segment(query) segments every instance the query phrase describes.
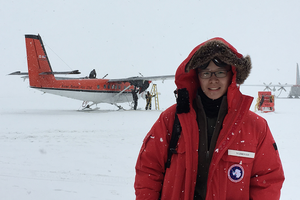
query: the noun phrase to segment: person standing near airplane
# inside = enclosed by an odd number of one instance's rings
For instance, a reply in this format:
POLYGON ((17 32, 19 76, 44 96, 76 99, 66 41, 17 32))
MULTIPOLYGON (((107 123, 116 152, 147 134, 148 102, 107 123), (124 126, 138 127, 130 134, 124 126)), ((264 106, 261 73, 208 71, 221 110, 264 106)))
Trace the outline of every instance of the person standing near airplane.
POLYGON ((138 103, 138 99, 137 92, 139 91, 136 91, 136 87, 131 91, 132 93, 134 106, 133 107, 135 111, 137 108, 138 103))
POLYGON ((239 89, 239 85, 243 83, 249 75, 252 66, 250 56, 243 56, 230 44, 222 38, 213 38, 197 46, 181 64, 176 71, 175 80, 177 87, 177 104, 170 107, 162 113, 147 135, 144 140, 136 163, 135 192, 137 200, 180 200, 232 200, 251 199, 278 200, 280 196, 280 191, 285 178, 277 147, 269 128, 266 120, 249 110, 253 98, 242 94, 239 89), (175 143, 175 148, 170 147, 173 142, 172 136, 177 130, 179 124, 180 137, 175 143), (168 156, 171 150, 171 157, 168 156))
POLYGON ((154 97, 154 95, 151 95, 149 91, 148 90, 146 96, 145 94, 146 100, 146 105, 145 110, 149 110, 147 109, 151 110, 152 104, 152 97, 154 97))

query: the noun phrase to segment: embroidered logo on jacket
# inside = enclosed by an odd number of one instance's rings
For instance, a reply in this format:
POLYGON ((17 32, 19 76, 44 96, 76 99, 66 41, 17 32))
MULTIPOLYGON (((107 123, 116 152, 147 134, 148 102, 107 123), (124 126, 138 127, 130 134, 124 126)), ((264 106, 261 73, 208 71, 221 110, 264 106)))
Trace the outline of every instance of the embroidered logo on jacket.
POLYGON ((242 166, 238 164, 235 164, 231 166, 228 171, 228 177, 231 181, 236 183, 242 180, 244 176, 244 170, 242 166))

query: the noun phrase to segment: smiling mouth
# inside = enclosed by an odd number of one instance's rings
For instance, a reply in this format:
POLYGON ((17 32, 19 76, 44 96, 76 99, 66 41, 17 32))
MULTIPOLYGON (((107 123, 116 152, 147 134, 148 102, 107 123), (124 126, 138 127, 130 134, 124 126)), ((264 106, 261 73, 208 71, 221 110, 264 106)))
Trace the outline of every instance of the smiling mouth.
POLYGON ((215 88, 207 88, 212 91, 219 90, 221 88, 219 87, 215 88))

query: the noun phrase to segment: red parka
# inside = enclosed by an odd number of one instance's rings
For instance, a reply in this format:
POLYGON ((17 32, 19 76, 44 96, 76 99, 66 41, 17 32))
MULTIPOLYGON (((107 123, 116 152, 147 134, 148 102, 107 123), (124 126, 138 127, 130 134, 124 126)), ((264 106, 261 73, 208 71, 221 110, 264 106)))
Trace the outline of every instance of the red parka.
POLYGON ((189 95, 189 112, 177 114, 182 128, 177 148, 177 154, 173 154, 170 167, 165 172, 165 167, 176 109, 175 104, 162 113, 147 135, 144 140, 137 160, 136 169, 135 187, 137 200, 158 200, 160 195, 162 200, 193 200, 198 168, 198 155, 199 133, 195 110, 193 109, 192 102, 196 95, 196 91, 199 86, 199 82, 193 62, 199 65, 199 56, 203 55, 201 48, 211 52, 205 58, 212 56, 217 56, 227 63, 232 65, 233 76, 232 82, 227 91, 228 111, 218 138, 210 165, 207 183, 206 200, 279 200, 280 192, 284 179, 284 174, 276 144, 269 129, 266 120, 249 110, 253 97, 242 95, 236 83, 242 84, 250 72, 251 66, 250 57, 244 57, 235 50, 231 45, 221 38, 214 38, 196 47, 178 68, 175 77, 175 82, 178 89, 186 88, 189 95), (217 44, 225 47, 230 54, 224 54, 224 50, 210 50, 217 44), (232 60, 232 56, 237 57, 232 60))

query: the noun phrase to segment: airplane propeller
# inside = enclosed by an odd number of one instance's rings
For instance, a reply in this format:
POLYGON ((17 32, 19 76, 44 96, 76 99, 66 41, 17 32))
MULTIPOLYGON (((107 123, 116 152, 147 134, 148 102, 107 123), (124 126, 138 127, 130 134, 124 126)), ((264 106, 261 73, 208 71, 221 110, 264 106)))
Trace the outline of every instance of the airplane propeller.
MULTIPOLYGON (((285 86, 281 85, 280 81, 279 83, 280 87, 278 90, 278 91, 282 90, 286 91, 285 87, 284 89, 285 86)), ((287 84, 288 83, 284 84, 287 85, 287 84)))
POLYGON ((264 90, 264 91, 267 90, 273 91, 272 90, 270 87, 272 83, 271 81, 268 85, 264 83, 262 83, 266 86, 264 90))
MULTIPOLYGON (((277 97, 279 97, 283 89, 286 93, 286 90, 283 85, 282 86, 280 82, 279 81, 280 88, 277 90, 280 91, 280 92, 277 97)), ((284 84, 287 85, 287 84, 288 83, 284 84)))

